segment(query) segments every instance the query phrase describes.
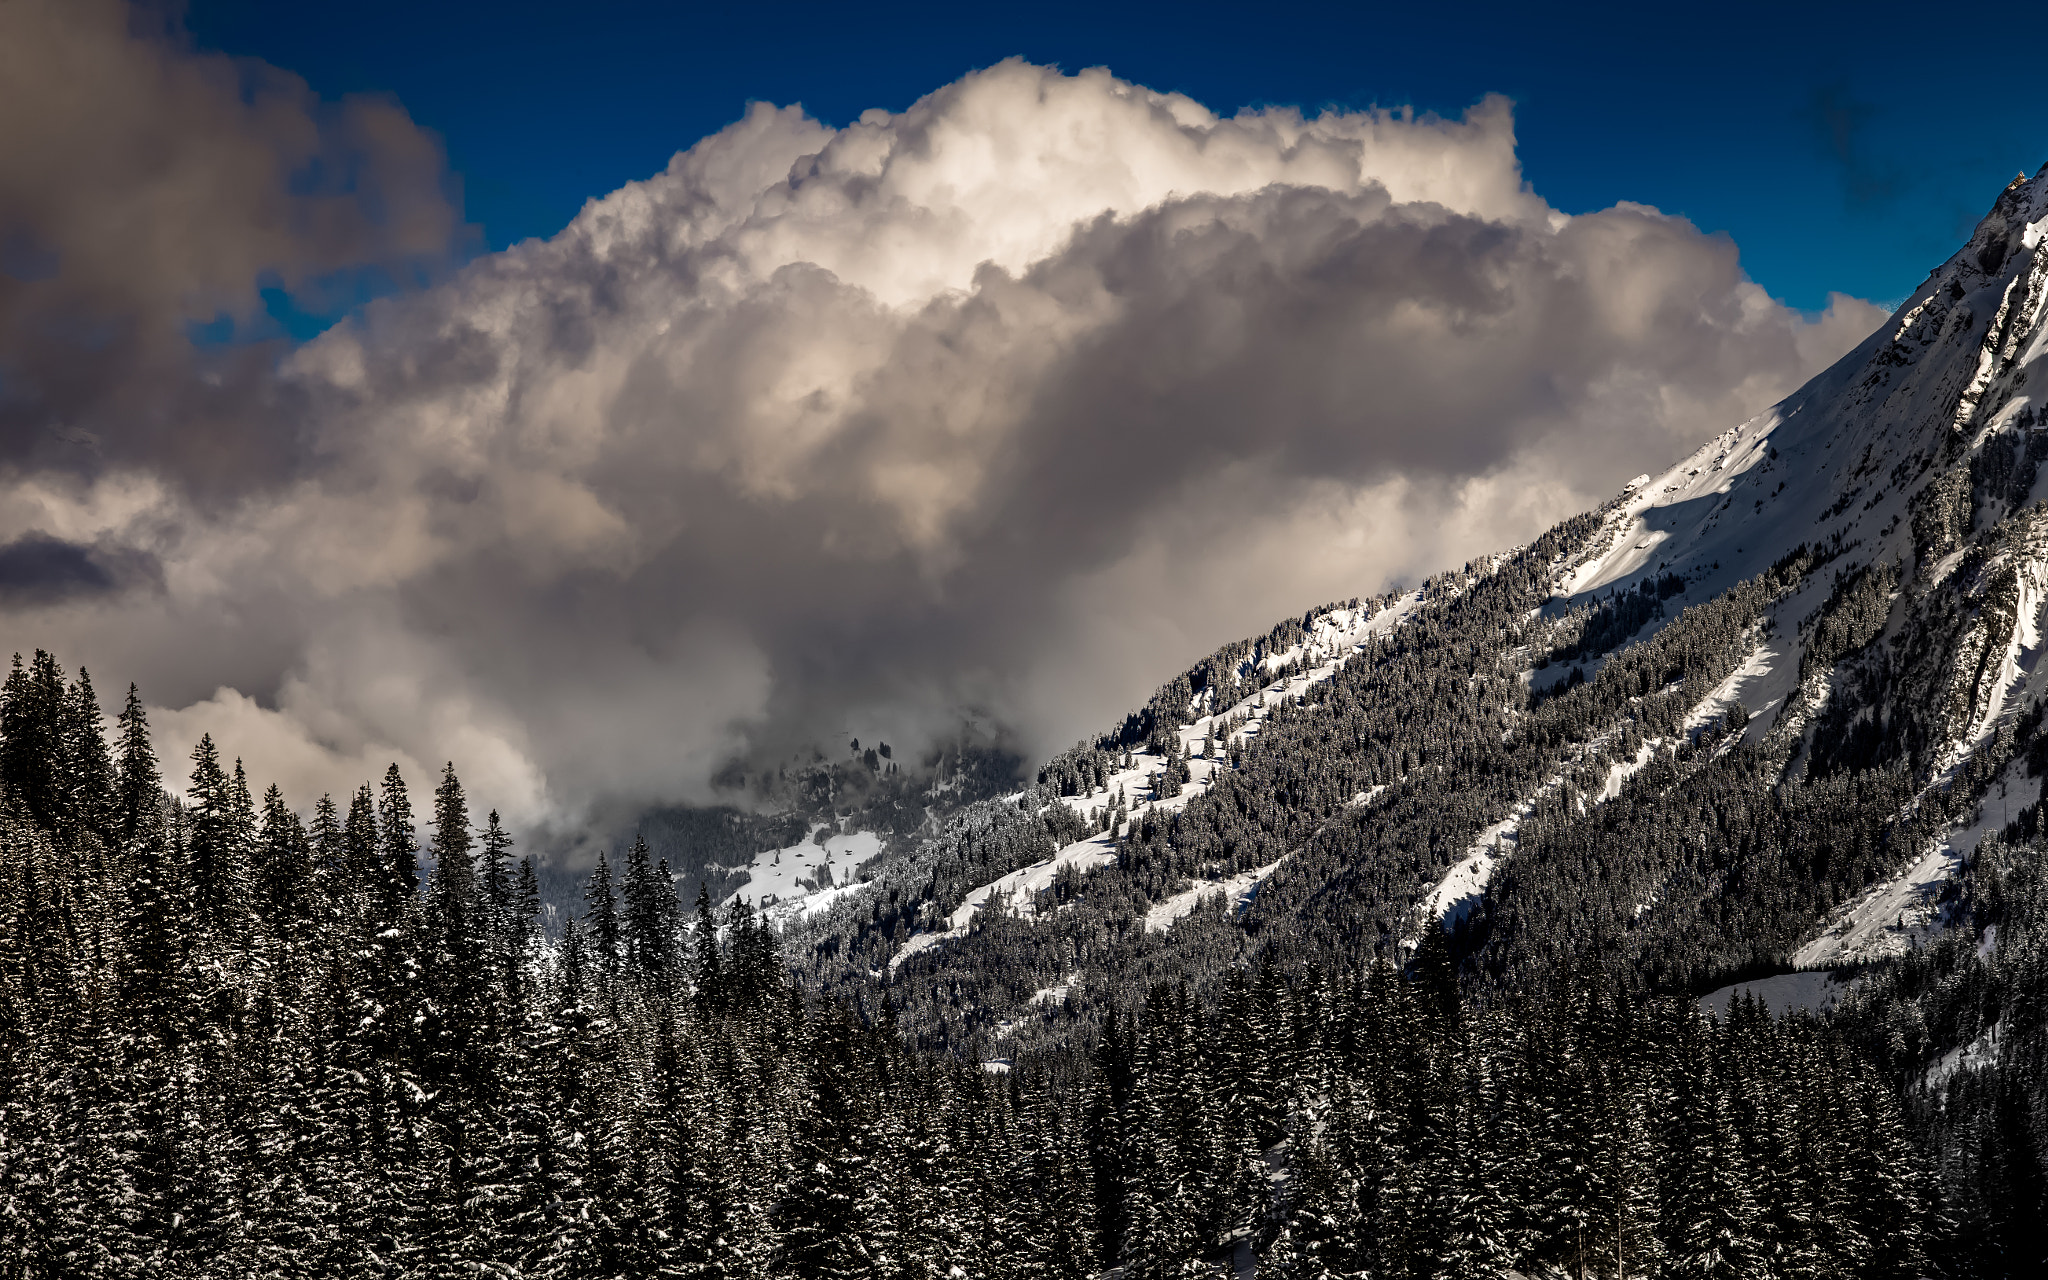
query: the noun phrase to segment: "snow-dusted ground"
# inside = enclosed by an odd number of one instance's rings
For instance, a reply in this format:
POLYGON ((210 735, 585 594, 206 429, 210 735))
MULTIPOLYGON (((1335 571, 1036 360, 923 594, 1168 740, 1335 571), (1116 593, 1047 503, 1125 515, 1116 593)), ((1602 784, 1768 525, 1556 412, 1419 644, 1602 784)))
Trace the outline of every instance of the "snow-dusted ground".
POLYGON ((1485 829, 1465 856, 1425 895, 1422 904, 1425 920, 1439 917, 1446 928, 1457 925, 1480 901, 1497 865, 1509 855, 1518 835, 1519 824, 1533 811, 1533 803, 1524 803, 1508 818, 1485 829))
POLYGON ((1701 728, 1739 703, 1748 709, 1751 717, 1743 736, 1748 743, 1760 742, 1787 701, 1798 689, 1799 652, 1795 646, 1774 640, 1758 642, 1739 666, 1690 712, 1683 726, 1689 732, 1701 728))
POLYGON ((871 831, 831 835, 820 845, 815 837, 827 827, 816 823, 805 840, 787 848, 759 852, 747 866, 748 880, 723 901, 744 895, 780 926, 823 910, 842 897, 862 886, 853 881, 854 870, 881 850, 880 837, 871 831))
POLYGON ((1960 852, 1945 841, 1929 850, 1903 872, 1874 887, 1836 918, 1828 930, 1801 948, 1792 959, 1798 969, 1812 969, 1902 953, 1933 930, 1933 908, 1942 883, 1960 864, 1960 852))
POLYGON ((1794 954, 1793 963, 1799 969, 1821 968, 1901 954, 1935 935, 1942 928, 1935 907, 1943 883, 1986 836, 2000 830, 2024 808, 2040 798, 2043 779, 2026 779, 2016 761, 1994 783, 1977 813, 1968 822, 1955 827, 1907 868, 1876 886, 1829 918, 1824 931, 1794 954))
MULTIPOLYGON (((1744 734, 1746 741, 1760 741, 1771 721, 1767 713, 1782 707, 1797 688, 1798 655, 1796 648, 1760 639, 1742 663, 1690 712, 1684 728, 1697 730, 1739 702, 1749 708, 1752 718, 1744 734)), ((1483 830, 1466 853, 1421 899, 1421 920, 1440 919, 1446 928, 1455 926, 1479 904, 1497 867, 1516 850, 1521 822, 1533 811, 1534 801, 1550 793, 1563 781, 1555 776, 1507 818, 1483 830)), ((1593 803, 1603 803, 1617 796, 1627 779, 1649 763, 1660 741, 1643 742, 1632 760, 1614 763, 1593 803)), ((1606 657, 1584 664, 1596 670, 1606 657)), ((1554 675, 1559 663, 1547 674, 1554 675)))
POLYGON ((1618 797, 1627 780, 1647 765, 1653 757, 1662 740, 1654 739, 1642 743, 1631 760, 1614 762, 1610 767, 1608 775, 1599 794, 1595 799, 1598 804, 1618 797))
POLYGON ((1922 1078, 1922 1086, 1930 1090, 1942 1088, 1957 1071, 1987 1067, 1996 1064, 2005 1027, 2002 1019, 1967 1044, 1950 1051, 1927 1069, 1922 1078))
POLYGON ((1848 989, 1826 972, 1797 972, 1728 985, 1700 997, 1698 1003, 1702 1010, 1725 1018, 1735 993, 1744 992, 1763 1000, 1773 1013, 1781 1016, 1794 1010, 1823 1011, 1833 1006, 1848 989))
POLYGON ((1054 1004, 1063 1003, 1071 993, 1082 982, 1079 972, 1071 972, 1063 977, 1059 983, 1038 989, 1029 997, 1028 1004, 1054 1004))
POLYGON ((1198 884, 1187 890, 1154 904, 1146 914, 1145 927, 1150 932, 1166 932, 1179 920, 1191 914, 1205 901, 1219 901, 1234 915, 1241 914, 1256 896, 1259 887, 1284 859, 1265 866, 1238 873, 1226 878, 1198 884))
POLYGON ((2040 662, 2043 651, 2041 615, 2048 598, 2043 581, 2048 571, 2038 556, 2027 556, 2015 565, 2018 590, 2015 624, 2010 638, 2003 647, 1986 703, 1954 747, 1948 763, 1953 769, 1994 735, 2001 720, 2016 712, 2028 692, 2038 693, 2037 678, 2048 674, 2040 662))

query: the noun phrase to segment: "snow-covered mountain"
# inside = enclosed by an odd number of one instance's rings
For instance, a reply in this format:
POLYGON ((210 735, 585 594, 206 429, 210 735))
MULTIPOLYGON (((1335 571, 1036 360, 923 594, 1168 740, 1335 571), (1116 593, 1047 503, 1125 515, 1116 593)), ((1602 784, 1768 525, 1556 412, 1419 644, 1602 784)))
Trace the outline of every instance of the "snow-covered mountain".
POLYGON ((1266 953, 1335 964, 1362 951, 1405 958, 1436 923, 1449 930, 1468 982, 1518 984, 1591 942, 1574 929, 1613 930, 1611 960, 1648 988, 1699 987, 1773 968, 1822 967, 1899 951, 1940 923, 1936 899, 1987 834, 2038 821, 2038 730, 2048 517, 2039 504, 2048 415, 2036 406, 2048 288, 2048 175, 2011 183, 1969 240, 1868 340, 1791 397, 1533 544, 1444 573, 1409 595, 1324 608, 1196 664, 1118 728, 1046 765, 1035 788, 969 809, 916 847, 882 851, 805 912, 790 941, 828 987, 885 986, 935 1041, 1004 1057, 1050 1041, 1163 975, 1202 984, 1266 953), (1602 871, 1593 846, 1624 850, 1602 871))
POLYGON ((2048 387, 2027 385, 2048 347, 2041 325, 2048 305, 2048 260, 2037 252, 2048 218, 2048 172, 2013 179, 1963 248, 1930 274, 1888 322, 1821 376, 1759 416, 1714 438, 1661 474, 1643 477, 1609 514, 1598 541, 1564 589, 1582 598, 1653 572, 1674 572, 1711 594, 1759 572, 1798 544, 1861 543, 1847 558, 1866 563, 1886 558, 1912 561, 1918 549, 1952 550, 1972 531, 2010 515, 2034 501, 2032 486, 1994 485, 1973 513, 1961 510, 1966 474, 1980 481, 2035 475, 2024 454, 2035 432, 2048 430, 2036 406, 2048 387), (1916 501, 1928 512, 1915 522, 1916 501))

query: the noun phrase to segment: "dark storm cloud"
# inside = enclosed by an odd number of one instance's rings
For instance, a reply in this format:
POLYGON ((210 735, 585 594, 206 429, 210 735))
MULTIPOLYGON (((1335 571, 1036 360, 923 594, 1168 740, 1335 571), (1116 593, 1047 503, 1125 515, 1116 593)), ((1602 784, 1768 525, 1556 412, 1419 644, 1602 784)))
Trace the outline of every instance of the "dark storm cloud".
POLYGON ((365 98, 322 104, 298 78, 261 63, 195 52, 159 6, 132 6, 117 0, 10 0, 0 7, 0 456, 0 467, 90 474, 105 465, 141 467, 216 498, 282 476, 298 461, 294 414, 270 378, 277 344, 195 345, 194 330, 263 327, 259 286, 279 286, 314 304, 322 286, 358 270, 412 271, 441 259, 457 229, 439 147, 390 102, 365 98))
POLYGON ((109 594, 127 587, 161 583, 160 567, 154 557, 142 552, 101 549, 78 545, 33 532, 0 546, 0 607, 45 606, 79 598, 109 594))
MULTIPOLYGON (((303 468, 231 509, 200 517, 147 467, 82 485, 24 485, 0 503, 0 521, 155 549, 166 588, 142 608, 142 625, 185 660, 160 696, 173 736, 208 729, 299 786, 347 786, 378 757, 458 761, 476 791, 512 812, 571 811, 599 799, 698 795, 724 762, 852 732, 909 746, 983 714, 1040 751, 1107 723, 1180 662, 1287 613, 1522 538, 1784 394, 1859 338, 1878 316, 1846 299, 1817 323, 1780 308, 1742 275, 1733 245, 1640 206, 1565 219, 1522 184, 1507 103, 1488 99, 1461 121, 1264 111, 1226 119, 1092 71, 1076 77, 1011 62, 839 131, 767 106, 676 158, 666 172, 595 203, 561 236, 478 261, 440 288, 383 304, 296 354, 266 393, 300 445, 303 468)), ((73 603, 46 622, 99 645, 106 617, 73 603)))

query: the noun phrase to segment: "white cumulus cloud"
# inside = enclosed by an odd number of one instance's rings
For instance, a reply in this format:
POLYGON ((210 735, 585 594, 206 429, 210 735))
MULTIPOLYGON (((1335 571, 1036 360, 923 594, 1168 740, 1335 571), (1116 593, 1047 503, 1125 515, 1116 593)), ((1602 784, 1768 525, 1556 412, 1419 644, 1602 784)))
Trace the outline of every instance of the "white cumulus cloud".
POLYGON ((293 355, 270 398, 292 459, 222 502, 119 458, 68 486, 26 474, 0 500, 16 531, 74 529, 162 565, 147 585, 10 609, 8 636, 89 660, 102 681, 134 675, 186 735, 215 720, 221 745, 304 790, 350 788, 380 752, 429 767, 453 757, 481 800, 527 819, 595 803, 701 797, 722 761, 856 733, 914 747, 975 712, 1038 753, 1110 724, 1181 663, 1289 613, 1523 539, 1793 389, 1859 340, 1883 315, 1850 298, 1811 318, 1777 305, 1740 271, 1735 245, 1641 205, 1564 217, 1522 181, 1509 103, 1489 97, 1456 121, 1389 111, 1230 115, 1113 78, 1008 62, 841 129, 766 104, 676 156, 664 172, 592 203, 561 235, 478 260, 442 286, 377 305, 293 355))

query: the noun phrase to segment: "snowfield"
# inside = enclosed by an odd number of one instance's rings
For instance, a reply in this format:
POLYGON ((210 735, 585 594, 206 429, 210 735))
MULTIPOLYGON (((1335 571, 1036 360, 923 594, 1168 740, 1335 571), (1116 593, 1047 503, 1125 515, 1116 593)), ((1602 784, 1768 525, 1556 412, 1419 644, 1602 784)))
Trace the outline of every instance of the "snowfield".
POLYGON ((818 836, 829 829, 823 824, 814 824, 807 839, 792 846, 758 853, 746 868, 748 880, 719 903, 721 909, 738 896, 746 896, 779 927, 823 910, 861 887, 853 878, 857 867, 881 852, 881 838, 873 832, 834 833, 819 843, 818 836))

